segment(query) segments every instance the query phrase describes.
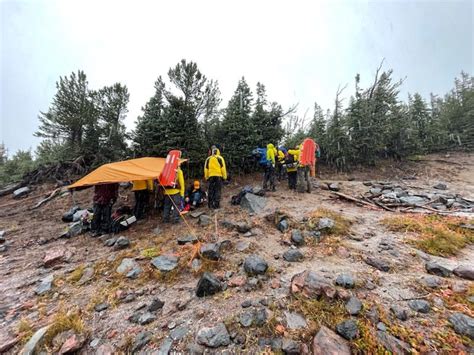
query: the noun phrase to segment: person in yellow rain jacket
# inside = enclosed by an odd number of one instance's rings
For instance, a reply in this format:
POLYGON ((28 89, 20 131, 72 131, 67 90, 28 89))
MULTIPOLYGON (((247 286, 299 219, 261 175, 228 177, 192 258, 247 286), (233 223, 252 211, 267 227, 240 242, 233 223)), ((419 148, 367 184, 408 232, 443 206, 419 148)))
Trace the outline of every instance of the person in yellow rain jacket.
POLYGON ((273 191, 275 191, 275 170, 276 162, 277 150, 272 143, 268 143, 270 144, 267 144, 267 150, 266 154, 267 164, 265 168, 263 187, 263 189, 267 189, 267 187, 273 191))
POLYGON ((209 182, 208 191, 208 207, 211 209, 217 209, 220 207, 220 203, 222 186, 222 182, 227 179, 227 175, 226 166, 224 158, 220 154, 220 150, 215 146, 211 146, 211 154, 206 160, 204 166, 204 178, 209 182))
POLYGON ((183 171, 178 166, 176 178, 176 182, 175 186, 164 187, 164 192, 165 198, 164 197, 163 217, 163 222, 168 223, 168 222, 177 223, 180 221, 180 213, 179 209, 182 204, 184 198, 185 192, 185 184, 183 171))
POLYGON ((281 181, 284 177, 284 172, 283 165, 285 162, 286 157, 285 155, 284 148, 280 147, 279 147, 277 151, 278 152, 276 158, 277 158, 276 165, 276 174, 278 181, 281 181))
POLYGON ((148 208, 150 192, 153 191, 153 180, 139 180, 132 182, 132 190, 135 195, 135 205, 133 210, 134 214, 137 219, 141 219, 145 217, 148 208))

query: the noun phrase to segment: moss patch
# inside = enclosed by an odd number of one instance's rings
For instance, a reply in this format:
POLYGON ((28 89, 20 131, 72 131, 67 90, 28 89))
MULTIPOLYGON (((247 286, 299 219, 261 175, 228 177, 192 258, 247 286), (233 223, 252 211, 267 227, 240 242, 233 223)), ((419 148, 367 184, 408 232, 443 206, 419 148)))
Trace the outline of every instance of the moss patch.
POLYGON ((319 222, 320 218, 330 218, 335 222, 333 227, 322 231, 322 234, 341 237, 346 236, 350 233, 351 227, 353 221, 343 216, 339 213, 326 209, 321 208, 316 210, 311 213, 306 224, 307 228, 311 230, 317 229, 319 222))
POLYGON ((392 231, 410 233, 414 235, 408 242, 421 250, 430 254, 440 256, 450 256, 455 255, 468 244, 474 243, 474 232, 466 228, 460 226, 465 223, 473 223, 473 220, 469 220, 465 218, 449 216, 429 215, 408 215, 404 216, 390 217, 382 220, 382 224, 392 231))

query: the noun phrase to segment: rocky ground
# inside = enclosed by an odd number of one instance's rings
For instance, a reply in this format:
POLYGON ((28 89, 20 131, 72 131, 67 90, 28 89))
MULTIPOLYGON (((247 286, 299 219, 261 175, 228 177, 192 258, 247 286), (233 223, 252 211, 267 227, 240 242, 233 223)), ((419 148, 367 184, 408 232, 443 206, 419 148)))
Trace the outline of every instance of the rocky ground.
MULTIPOLYGON (((69 196, 55 198, 37 209, 30 210, 54 185, 35 186, 24 200, 15 200, 9 196, 0 198, 0 269, 2 273, 0 280, 0 353, 33 353, 33 349, 54 353, 82 353, 153 352, 164 355, 173 352, 194 353, 308 353, 321 354, 376 353, 388 350, 394 353, 472 353, 474 348, 474 275, 473 214, 467 210, 445 221, 468 240, 451 255, 431 255, 418 248, 414 238, 423 238, 411 231, 390 229, 386 221, 392 217, 411 218, 412 214, 389 211, 340 199, 327 188, 327 182, 344 194, 359 196, 371 189, 362 182, 372 181, 375 188, 389 184, 435 194, 434 186, 441 182, 446 184, 445 194, 460 195, 468 201, 474 199, 474 154, 433 155, 402 163, 386 163, 375 169, 366 169, 343 175, 322 170, 311 194, 290 192, 284 182, 263 197, 248 195, 242 206, 256 209, 252 213, 241 206, 232 206, 228 201, 246 185, 258 185, 259 175, 237 179, 224 189, 223 208, 215 213, 203 207, 201 216, 186 215, 186 222, 171 226, 161 224, 156 214, 118 235, 92 238, 88 233, 69 238, 58 238, 68 227, 60 218, 73 204, 69 196)), ((90 207, 91 189, 75 193, 76 202, 83 207, 90 207)), ((122 191, 120 204, 134 203, 130 193, 122 191)))

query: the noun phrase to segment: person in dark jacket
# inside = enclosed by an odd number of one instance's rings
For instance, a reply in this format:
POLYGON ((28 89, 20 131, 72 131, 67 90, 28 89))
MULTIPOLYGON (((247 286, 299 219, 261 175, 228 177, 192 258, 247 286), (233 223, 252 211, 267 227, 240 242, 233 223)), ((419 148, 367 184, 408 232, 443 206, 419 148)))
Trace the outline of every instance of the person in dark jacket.
POLYGON ((118 196, 118 192, 119 184, 115 183, 111 184, 107 184, 95 185, 94 197, 93 200, 94 204, 93 211, 94 209, 93 217, 91 224, 91 230, 94 236, 98 236, 104 234, 110 233, 111 222, 112 206, 116 201, 118 196))
POLYGON ((189 205, 191 210, 193 210, 198 207, 203 203, 205 197, 205 193, 201 187, 200 185, 200 181, 196 179, 193 183, 193 185, 188 188, 185 195, 185 199, 186 205, 189 205))

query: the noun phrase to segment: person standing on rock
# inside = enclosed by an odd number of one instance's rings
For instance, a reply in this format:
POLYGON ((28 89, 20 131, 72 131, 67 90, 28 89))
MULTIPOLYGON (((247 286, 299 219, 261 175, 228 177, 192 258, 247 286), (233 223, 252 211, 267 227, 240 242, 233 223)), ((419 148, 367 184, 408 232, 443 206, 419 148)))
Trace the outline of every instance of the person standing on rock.
POLYGON ((220 206, 221 193, 223 181, 227 179, 227 175, 226 166, 224 158, 220 155, 220 151, 214 144, 211 148, 211 154, 206 160, 204 166, 204 176, 206 180, 209 184, 208 189, 208 207, 211 209, 218 209, 220 206))
POLYGON ((176 181, 174 186, 168 186, 164 187, 164 194, 163 221, 165 223, 170 223, 168 222, 177 223, 180 221, 180 211, 179 209, 184 199, 185 191, 185 186, 184 175, 182 170, 179 165, 176 172, 176 181))
POLYGON ((110 232, 111 222, 112 206, 116 201, 118 197, 118 192, 119 184, 115 183, 107 184, 95 185, 94 197, 93 200, 94 204, 93 211, 93 217, 91 222, 91 226, 92 236, 99 236, 110 232))
POLYGON ((267 146, 267 150, 266 154, 267 160, 267 164, 265 168, 263 187, 263 189, 267 190, 267 187, 273 191, 275 191, 276 190, 275 185, 275 169, 277 150, 271 142, 267 146))

